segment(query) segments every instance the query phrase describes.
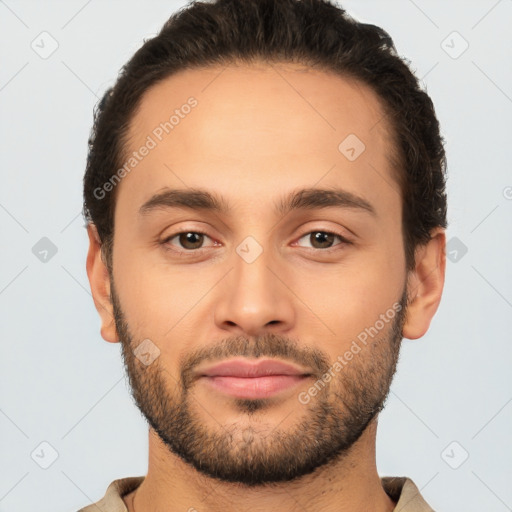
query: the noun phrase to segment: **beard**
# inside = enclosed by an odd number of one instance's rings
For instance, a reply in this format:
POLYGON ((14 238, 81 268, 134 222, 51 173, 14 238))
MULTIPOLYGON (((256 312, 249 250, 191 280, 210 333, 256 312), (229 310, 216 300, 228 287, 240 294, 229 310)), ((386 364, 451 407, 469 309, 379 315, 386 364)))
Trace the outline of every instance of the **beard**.
POLYGON ((146 367, 134 354, 134 350, 142 340, 133 336, 120 305, 111 274, 111 293, 116 329, 122 345, 123 359, 136 405, 168 450, 204 475, 225 482, 236 482, 250 487, 268 485, 295 480, 347 455, 351 448, 383 408, 396 370, 406 312, 407 291, 405 287, 399 303, 401 307, 387 325, 355 354, 340 371, 332 372, 333 362, 319 349, 305 348, 293 340, 272 334, 249 338, 239 336, 228 338, 221 343, 195 350, 180 358, 178 379, 161 364, 160 356, 146 367), (256 421, 259 410, 263 413, 275 404, 271 398, 253 399, 231 398, 233 406, 238 410, 237 421, 229 425, 216 424, 211 428, 200 415, 201 405, 194 396, 195 367, 203 361, 215 361, 238 356, 280 358, 310 369, 319 380, 331 370, 331 379, 327 382, 323 378, 320 390, 305 404, 297 399, 297 410, 304 411, 291 428, 281 430, 278 423, 272 428, 260 429, 261 421, 256 421))

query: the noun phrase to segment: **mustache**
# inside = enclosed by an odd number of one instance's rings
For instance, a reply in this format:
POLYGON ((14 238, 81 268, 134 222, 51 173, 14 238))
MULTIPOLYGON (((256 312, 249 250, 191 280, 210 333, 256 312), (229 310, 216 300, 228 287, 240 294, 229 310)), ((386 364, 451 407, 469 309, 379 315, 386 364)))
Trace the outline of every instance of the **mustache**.
POLYGON ((323 375, 330 367, 329 360, 325 354, 317 349, 303 346, 295 339, 284 338, 272 333, 253 338, 243 336, 236 336, 225 339, 221 342, 211 346, 202 347, 181 357, 179 361, 181 380, 187 390, 195 379, 194 369, 203 362, 214 362, 235 357, 259 358, 264 357, 277 358, 309 368, 315 376, 323 375))

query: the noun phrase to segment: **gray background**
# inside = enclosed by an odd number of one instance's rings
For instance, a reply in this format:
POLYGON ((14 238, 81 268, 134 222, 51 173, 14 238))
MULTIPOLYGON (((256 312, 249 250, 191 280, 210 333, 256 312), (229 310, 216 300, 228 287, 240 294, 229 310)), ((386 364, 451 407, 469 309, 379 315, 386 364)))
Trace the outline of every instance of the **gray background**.
MULTIPOLYGON (((184 2, 100 1, 26 1, 0 0, 0 72, 1 158, 0 220, 1 230, 0 277, 1 338, 2 342, 0 410, 1 456, 0 511, 73 511, 101 498, 112 479, 147 473, 147 426, 131 399, 121 363, 120 346, 103 342, 85 271, 87 239, 81 212, 83 172, 93 107, 125 61, 184 2)), ((442 302, 427 334, 421 340, 404 340, 399 367, 385 411, 381 415, 377 443, 377 461, 380 475, 409 475, 436 511, 512 511, 512 388, 511 384, 512 232, 512 126, 512 0, 453 1, 397 0, 392 2, 351 0, 342 3, 355 18, 382 26, 392 35, 399 53, 407 57, 433 99, 447 141, 449 210, 447 278, 442 302)))

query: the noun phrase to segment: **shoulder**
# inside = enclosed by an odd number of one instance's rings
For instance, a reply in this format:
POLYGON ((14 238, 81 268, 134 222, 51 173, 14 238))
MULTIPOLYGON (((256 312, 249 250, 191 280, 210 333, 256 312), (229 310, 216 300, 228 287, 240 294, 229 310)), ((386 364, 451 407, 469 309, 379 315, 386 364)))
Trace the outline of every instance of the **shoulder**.
POLYGON ((385 491, 396 503, 395 510, 399 510, 402 512, 435 512, 425 500, 415 484, 410 478, 404 477, 382 477, 381 479, 382 485, 385 491))
POLYGON ((79 510, 78 512, 97 512, 98 509, 104 512, 126 512, 127 510, 122 497, 139 487, 145 477, 143 476, 138 476, 136 477, 128 477, 114 480, 109 485, 103 497, 98 501, 79 510))

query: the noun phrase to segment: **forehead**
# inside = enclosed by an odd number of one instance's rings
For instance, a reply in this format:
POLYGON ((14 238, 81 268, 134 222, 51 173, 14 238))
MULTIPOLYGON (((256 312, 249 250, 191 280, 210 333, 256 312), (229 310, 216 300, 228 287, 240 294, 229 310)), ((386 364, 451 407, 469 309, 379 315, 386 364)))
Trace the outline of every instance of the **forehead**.
POLYGON ((134 203, 141 204, 151 195, 163 187, 196 187, 236 193, 242 203, 254 196, 302 185, 343 186, 350 191, 367 197, 382 200, 382 189, 387 187, 395 190, 384 190, 384 199, 396 200, 397 187, 392 178, 393 173, 389 162, 391 143, 381 102, 372 89, 358 81, 329 72, 289 63, 260 63, 186 69, 161 81, 146 91, 130 123, 126 148, 125 161, 151 139, 151 148, 122 181, 120 186, 134 203))
MULTIPOLYGON (((160 123, 168 120, 173 113, 185 105, 190 98, 194 98, 198 104, 193 113, 187 125, 194 124, 194 135, 205 142, 214 139, 207 134, 219 136, 250 131, 261 137, 280 128, 288 128, 280 133, 280 140, 288 139, 288 134, 295 140, 301 133, 313 142, 326 136, 335 142, 350 130, 371 145, 384 136, 387 128, 381 103, 375 92, 368 86, 353 78, 296 64, 256 62, 252 64, 236 64, 183 70, 159 82, 144 93, 139 106, 130 124, 130 134, 134 139, 150 132, 160 123)), ((186 140, 191 130, 172 130, 175 139, 182 135, 186 140)))

